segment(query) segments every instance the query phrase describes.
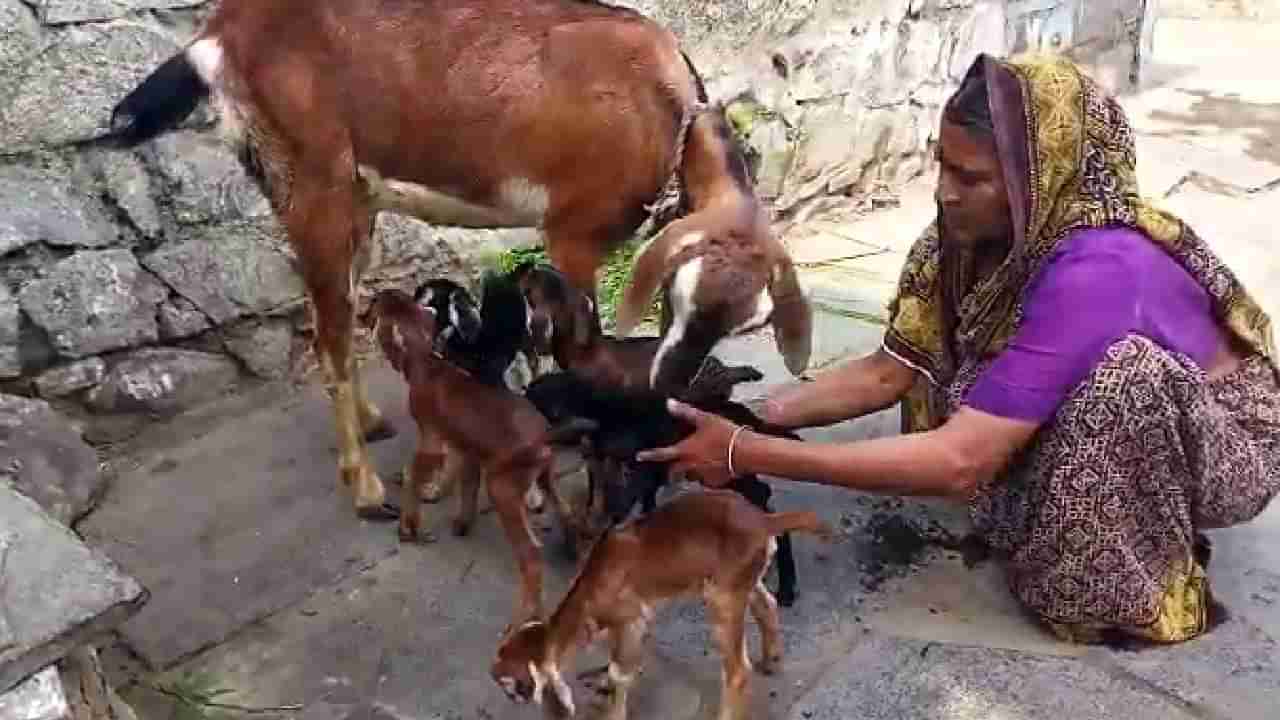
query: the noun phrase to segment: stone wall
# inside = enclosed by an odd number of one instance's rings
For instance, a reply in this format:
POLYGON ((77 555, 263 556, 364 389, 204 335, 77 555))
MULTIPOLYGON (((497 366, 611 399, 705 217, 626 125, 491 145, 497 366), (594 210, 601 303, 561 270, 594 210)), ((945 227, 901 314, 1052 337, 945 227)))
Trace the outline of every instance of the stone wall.
MULTIPOLYGON (((201 403, 251 378, 289 377, 307 362, 303 289, 292 256, 262 196, 210 130, 211 110, 203 107, 184 129, 133 152, 76 149, 74 142, 103 130, 113 103, 186 41, 212 4, 199 0, 0 0, 0 381, 4 389, 102 413, 132 412, 169 413, 201 403)), ((762 193, 786 214, 815 199, 895 186, 925 170, 942 102, 977 51, 1004 52, 1011 36, 1004 0, 634 0, 628 3, 668 24, 684 40, 716 99, 739 99, 731 108, 735 124, 752 146, 762 193)), ((370 287, 409 286, 432 274, 474 277, 477 257, 490 250, 537 241, 532 231, 487 232, 437 228, 386 214, 380 218, 370 287)))

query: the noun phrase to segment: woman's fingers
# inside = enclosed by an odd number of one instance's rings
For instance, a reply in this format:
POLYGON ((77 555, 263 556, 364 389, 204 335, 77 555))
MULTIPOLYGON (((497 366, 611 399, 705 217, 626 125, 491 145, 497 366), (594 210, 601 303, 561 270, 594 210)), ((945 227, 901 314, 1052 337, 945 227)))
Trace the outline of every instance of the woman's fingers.
POLYGON ((681 447, 682 443, 676 445, 650 449, 639 451, 635 456, 637 461, 642 462, 667 462, 676 461, 682 454, 681 447))

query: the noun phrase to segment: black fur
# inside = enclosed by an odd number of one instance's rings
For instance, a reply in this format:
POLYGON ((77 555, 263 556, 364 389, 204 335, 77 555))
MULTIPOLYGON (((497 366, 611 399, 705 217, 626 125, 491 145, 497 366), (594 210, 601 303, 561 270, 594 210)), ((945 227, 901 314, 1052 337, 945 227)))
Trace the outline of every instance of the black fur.
MULTIPOLYGON (((525 395, 554 425, 575 417, 589 418, 598 424, 588 436, 591 454, 609 469, 602 483, 607 521, 611 524, 627 519, 638 502, 646 514, 656 508, 656 495, 667 480, 667 469, 664 463, 637 462, 633 457, 641 450, 675 444, 692 433, 692 425, 669 414, 665 396, 651 391, 627 392, 603 388, 570 371, 546 374, 529 385, 525 395)), ((747 407, 718 394, 687 401, 695 406, 762 433, 799 440, 796 433, 764 423, 747 407)), ((779 583, 777 598, 781 606, 790 607, 796 600, 796 569, 789 533, 779 537, 777 556, 779 583)), ((759 508, 768 511, 772 487, 755 475, 744 475, 730 482, 728 488, 738 492, 759 508)))
POLYGON ((210 88, 198 74, 183 51, 171 57, 121 100, 113 109, 109 137, 126 146, 130 146, 147 141, 175 128, 192 114, 201 102, 209 96, 210 88))
POLYGON ((450 280, 439 278, 424 283, 414 295, 421 304, 428 294, 432 296, 427 304, 436 310, 438 320, 437 345, 446 359, 471 373, 484 382, 505 387, 505 374, 517 354, 528 345, 527 310, 523 294, 510 275, 488 273, 482 281, 482 298, 479 308, 479 328, 473 331, 453 326, 449 305, 457 304, 461 315, 469 307, 474 310, 475 304, 464 287, 450 280))

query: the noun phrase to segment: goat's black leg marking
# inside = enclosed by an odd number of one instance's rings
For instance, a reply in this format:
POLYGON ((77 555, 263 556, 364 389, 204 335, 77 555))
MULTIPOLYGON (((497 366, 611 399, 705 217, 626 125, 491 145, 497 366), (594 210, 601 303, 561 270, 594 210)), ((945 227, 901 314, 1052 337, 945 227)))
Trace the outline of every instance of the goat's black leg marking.
POLYGON ((777 538, 778 548, 775 558, 778 570, 778 590, 776 594, 776 598, 780 606, 787 607, 793 606, 797 598, 796 581, 796 570, 791 541, 790 533, 785 533, 777 538))

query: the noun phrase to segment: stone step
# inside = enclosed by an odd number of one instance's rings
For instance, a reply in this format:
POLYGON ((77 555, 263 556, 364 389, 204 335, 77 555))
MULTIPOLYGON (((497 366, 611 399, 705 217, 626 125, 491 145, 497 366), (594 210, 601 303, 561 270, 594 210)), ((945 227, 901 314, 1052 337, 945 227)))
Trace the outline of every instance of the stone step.
POLYGON ((86 545, 73 532, 50 516, 34 501, 3 483, 0 487, 0 619, 0 693, 4 693, 43 668, 61 659, 71 650, 120 625, 137 612, 149 598, 148 591, 104 554, 86 545))

